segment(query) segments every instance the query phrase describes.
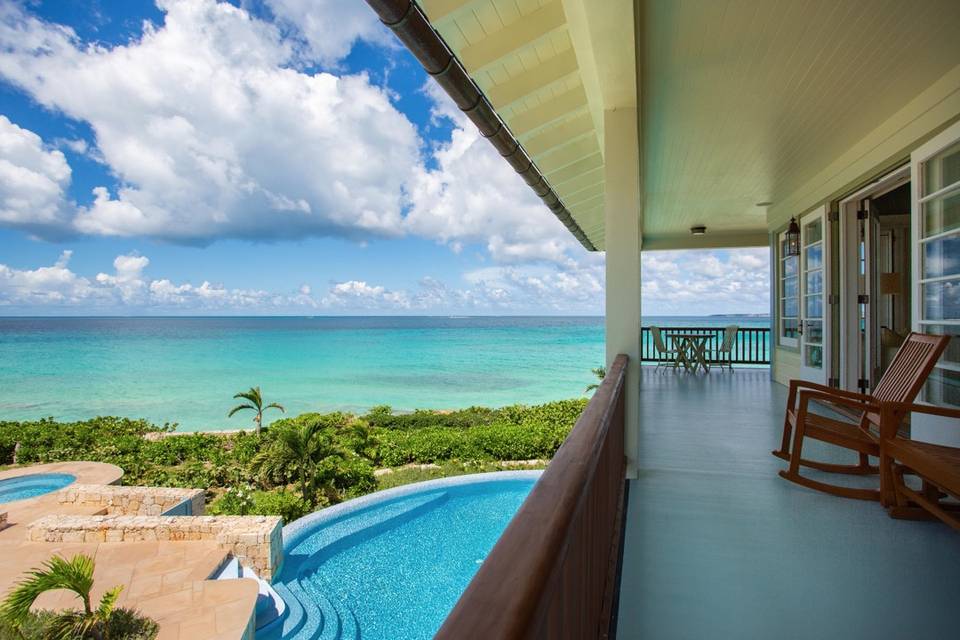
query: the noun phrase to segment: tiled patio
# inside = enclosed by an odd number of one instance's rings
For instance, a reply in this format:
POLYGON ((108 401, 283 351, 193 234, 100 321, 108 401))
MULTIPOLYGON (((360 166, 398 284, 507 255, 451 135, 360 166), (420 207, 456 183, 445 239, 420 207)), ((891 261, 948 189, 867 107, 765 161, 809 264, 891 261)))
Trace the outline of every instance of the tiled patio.
MULTIPOLYGON (((253 640, 252 618, 258 587, 252 580, 207 580, 225 561, 228 552, 214 540, 97 542, 30 542, 27 535, 31 522, 48 515, 92 515, 106 511, 104 507, 61 503, 60 491, 32 498, 0 504, 0 510, 9 513, 8 526, 0 531, 0 598, 29 571, 56 554, 69 558, 79 553, 92 556, 96 562, 93 596, 97 601, 106 590, 120 584, 125 585, 118 605, 135 609, 159 622, 158 640, 194 640, 198 639, 233 640, 253 640)), ((73 462, 9 469, 0 473, 0 479, 28 473, 61 472, 76 475, 78 483, 90 485, 118 483, 123 473, 118 467, 99 463, 73 462)), ((43 595, 37 602, 38 608, 76 608, 78 601, 67 591, 55 591, 43 595)))
POLYGON ((956 638, 956 603, 960 601, 960 536, 941 523, 891 520, 877 504, 826 496, 792 484, 776 476, 784 464, 769 453, 778 446, 787 390, 769 380, 769 370, 758 369, 694 376, 643 368, 641 396, 640 478, 630 483, 617 638, 624 640, 639 638, 956 638))

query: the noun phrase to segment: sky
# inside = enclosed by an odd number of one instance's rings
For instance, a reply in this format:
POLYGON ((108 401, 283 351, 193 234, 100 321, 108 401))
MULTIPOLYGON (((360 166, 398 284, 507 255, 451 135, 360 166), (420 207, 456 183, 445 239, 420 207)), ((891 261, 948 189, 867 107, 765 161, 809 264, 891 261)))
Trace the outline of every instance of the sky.
MULTIPOLYGON (((0 315, 125 315, 548 314, 603 315, 604 256, 583 249, 361 0, 0 0, 0 315)), ((698 315, 768 312, 768 255, 765 249, 643 253, 643 315, 698 315)))

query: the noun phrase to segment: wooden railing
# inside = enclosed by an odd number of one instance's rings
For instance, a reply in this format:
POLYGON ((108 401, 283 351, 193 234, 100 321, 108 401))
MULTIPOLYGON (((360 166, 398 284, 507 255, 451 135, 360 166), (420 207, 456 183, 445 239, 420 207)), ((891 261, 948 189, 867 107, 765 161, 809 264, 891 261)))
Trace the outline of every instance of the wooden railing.
POLYGON ((436 635, 438 640, 515 640, 532 638, 582 640, 606 638, 612 609, 622 531, 625 480, 624 433, 624 384, 628 356, 619 354, 575 426, 502 535, 436 635))
MULTIPOLYGON (((770 329, 766 327, 739 327, 733 350, 733 364, 770 365, 770 329)), ((723 341, 724 327, 692 327, 660 326, 665 345, 669 349, 673 348, 672 336, 679 334, 708 334, 707 349, 708 358, 713 362, 717 361, 718 350, 723 341)), ((641 327, 641 362, 662 362, 662 358, 655 349, 652 336, 649 331, 649 327, 641 327)))

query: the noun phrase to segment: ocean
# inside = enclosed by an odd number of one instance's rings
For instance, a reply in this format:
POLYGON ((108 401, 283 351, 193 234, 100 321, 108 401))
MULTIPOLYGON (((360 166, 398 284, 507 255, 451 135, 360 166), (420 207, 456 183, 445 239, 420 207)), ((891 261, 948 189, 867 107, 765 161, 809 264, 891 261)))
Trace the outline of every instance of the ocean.
MULTIPOLYGON (((266 402, 279 402, 290 416, 309 411, 361 411, 383 403, 401 411, 539 403, 583 395, 584 387, 594 380, 590 370, 604 362, 604 327, 602 317, 56 317, 32 318, 0 317, 0 420, 25 420, 51 416, 60 420, 84 419, 100 415, 116 415, 177 424, 184 431, 250 428, 249 412, 226 418, 236 392, 260 385, 266 402)), ((769 319, 750 317, 646 317, 643 323, 667 326, 722 326, 734 322, 744 326, 769 326, 769 319)), ((268 412, 265 423, 280 415, 268 412)))

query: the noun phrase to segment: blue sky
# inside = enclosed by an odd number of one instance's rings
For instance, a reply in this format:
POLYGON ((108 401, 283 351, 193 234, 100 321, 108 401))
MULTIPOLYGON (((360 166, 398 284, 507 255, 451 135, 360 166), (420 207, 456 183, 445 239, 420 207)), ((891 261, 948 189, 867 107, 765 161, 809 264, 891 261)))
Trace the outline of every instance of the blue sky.
MULTIPOLYGON (((0 314, 329 314, 350 313, 601 314, 603 309, 603 255, 586 253, 427 77, 419 66, 360 0, 239 0, 231 4, 209 0, 0 0, 0 314)), ((767 311, 768 281, 765 250, 649 253, 644 256, 645 315, 767 311)))

